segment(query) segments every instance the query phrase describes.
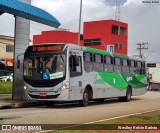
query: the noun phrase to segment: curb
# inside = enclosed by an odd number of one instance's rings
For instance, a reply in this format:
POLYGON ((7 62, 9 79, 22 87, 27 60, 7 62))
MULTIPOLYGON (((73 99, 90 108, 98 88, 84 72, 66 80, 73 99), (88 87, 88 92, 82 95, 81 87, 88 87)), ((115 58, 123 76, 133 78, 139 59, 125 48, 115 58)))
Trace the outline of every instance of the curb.
POLYGON ((0 110, 7 109, 11 109, 13 105, 11 104, 8 104, 0 106, 0 110))
POLYGON ((12 94, 0 94, 0 98, 2 96, 12 96, 12 94))
POLYGON ((16 103, 12 103, 8 104, 8 103, 5 105, 0 106, 0 110, 7 109, 21 108, 32 107, 45 105, 44 104, 43 102, 32 101, 34 102, 24 102, 16 103))
POLYGON ((26 102, 18 103, 14 103, 14 106, 12 107, 17 108, 22 108, 29 107, 40 106, 44 105, 44 102, 41 102, 33 101, 31 102, 26 102))
POLYGON ((12 95, 10 94, 0 94, 0 101, 3 100, 12 100, 12 95))
POLYGON ((8 96, 9 98, 12 97, 12 94, 0 94, 0 101, 3 101, 1 105, 0 103, 0 110, 7 109, 22 108, 29 107, 40 106, 44 105, 44 102, 32 101, 12 101, 12 99, 9 99, 8 101, 8 96))

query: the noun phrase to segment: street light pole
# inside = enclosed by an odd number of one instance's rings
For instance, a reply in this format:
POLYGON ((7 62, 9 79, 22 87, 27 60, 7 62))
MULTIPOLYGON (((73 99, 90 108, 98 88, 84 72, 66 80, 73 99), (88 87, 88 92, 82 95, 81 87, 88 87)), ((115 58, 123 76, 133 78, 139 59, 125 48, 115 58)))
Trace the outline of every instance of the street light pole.
POLYGON ((81 33, 80 35, 81 29, 81 20, 82 8, 82 0, 80 2, 80 8, 79 21, 79 26, 78 39, 78 44, 80 47, 80 37, 81 33))

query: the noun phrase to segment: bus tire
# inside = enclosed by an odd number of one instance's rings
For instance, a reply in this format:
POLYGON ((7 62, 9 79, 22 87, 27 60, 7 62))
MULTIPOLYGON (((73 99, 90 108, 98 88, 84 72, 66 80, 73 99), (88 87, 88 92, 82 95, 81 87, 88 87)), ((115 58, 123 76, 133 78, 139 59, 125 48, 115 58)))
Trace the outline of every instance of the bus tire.
POLYGON ((132 91, 130 87, 128 87, 126 92, 126 96, 124 97, 119 97, 119 101, 125 102, 129 102, 131 99, 132 91))
POLYGON ((46 101, 45 104, 49 107, 53 107, 55 103, 52 101, 46 101))
POLYGON ((80 106, 85 107, 88 105, 89 100, 88 89, 85 89, 83 95, 83 100, 80 100, 79 102, 80 106))

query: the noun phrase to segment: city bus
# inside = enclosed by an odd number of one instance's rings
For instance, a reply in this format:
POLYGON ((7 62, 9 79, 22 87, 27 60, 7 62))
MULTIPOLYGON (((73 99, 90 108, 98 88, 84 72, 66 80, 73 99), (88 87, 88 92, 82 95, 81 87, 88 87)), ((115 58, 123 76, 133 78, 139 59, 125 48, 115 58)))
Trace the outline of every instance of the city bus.
POLYGON ((140 58, 130 58, 129 56, 105 51, 77 45, 71 44, 45 44, 41 45, 37 45, 29 46, 26 50, 24 57, 24 89, 26 97, 30 100, 44 101, 48 106, 53 106, 55 102, 70 102, 74 101, 79 102, 80 105, 84 107, 88 105, 89 101, 94 100, 98 100, 102 101, 108 98, 119 98, 120 101, 125 101, 127 102, 131 100, 131 96, 144 95, 147 91, 147 83, 146 68, 145 61, 140 58))

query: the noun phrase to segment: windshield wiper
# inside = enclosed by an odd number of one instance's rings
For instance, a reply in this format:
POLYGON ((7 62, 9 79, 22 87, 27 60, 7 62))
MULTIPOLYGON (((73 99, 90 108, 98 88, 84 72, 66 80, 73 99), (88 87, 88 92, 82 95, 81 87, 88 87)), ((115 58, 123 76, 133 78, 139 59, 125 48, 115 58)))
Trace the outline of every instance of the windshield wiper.
POLYGON ((64 63, 64 60, 61 54, 60 56, 61 58, 64 63))

